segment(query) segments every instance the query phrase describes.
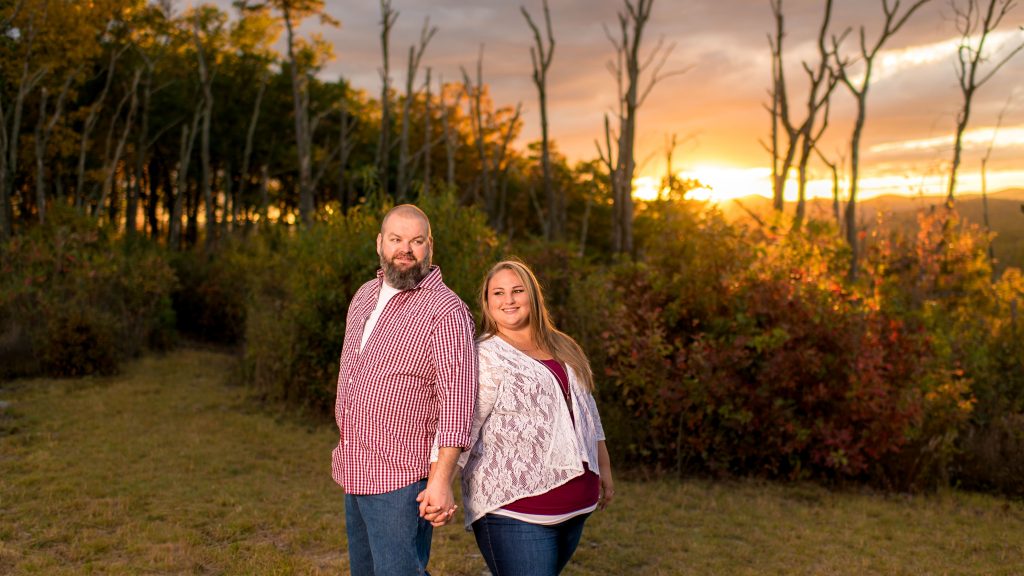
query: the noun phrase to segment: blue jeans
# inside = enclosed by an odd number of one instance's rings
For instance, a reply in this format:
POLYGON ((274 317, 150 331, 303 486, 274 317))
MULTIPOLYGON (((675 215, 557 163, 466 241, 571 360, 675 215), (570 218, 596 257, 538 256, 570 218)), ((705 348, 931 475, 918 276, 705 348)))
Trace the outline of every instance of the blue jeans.
POLYGON ((534 524, 499 515, 487 514, 472 524, 477 544, 493 576, 555 576, 561 572, 577 548, 588 514, 579 515, 559 524, 549 526, 534 524))
POLYGON ((419 517, 419 505, 414 498, 426 487, 426 480, 421 480, 410 485, 388 493, 373 495, 345 495, 345 510, 350 569, 352 576, 408 576, 429 574, 426 570, 430 552, 432 529, 430 523, 419 517))

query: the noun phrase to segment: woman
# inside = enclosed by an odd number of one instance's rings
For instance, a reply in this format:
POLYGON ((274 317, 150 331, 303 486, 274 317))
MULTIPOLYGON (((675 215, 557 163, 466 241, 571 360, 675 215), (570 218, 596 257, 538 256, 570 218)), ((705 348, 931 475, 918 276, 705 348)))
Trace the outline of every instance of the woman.
POLYGON ((551 324, 537 279, 526 265, 517 261, 502 261, 488 272, 480 293, 484 319, 482 334, 478 341, 479 389, 470 449, 462 455, 464 507, 467 526, 471 526, 488 567, 495 576, 515 575, 546 576, 560 573, 576 549, 587 516, 611 503, 614 493, 610 461, 593 393, 593 379, 589 363, 578 343, 551 324))

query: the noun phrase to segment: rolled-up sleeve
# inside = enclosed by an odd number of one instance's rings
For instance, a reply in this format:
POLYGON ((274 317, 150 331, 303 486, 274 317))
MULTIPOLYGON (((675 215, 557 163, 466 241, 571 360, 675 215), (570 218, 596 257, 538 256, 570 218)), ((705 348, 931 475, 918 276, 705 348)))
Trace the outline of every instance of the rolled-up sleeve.
POLYGON ((431 347, 437 370, 436 391, 440 408, 438 425, 434 445, 438 447, 456 447, 464 449, 469 447, 477 389, 478 362, 473 340, 474 332, 472 320, 466 308, 458 308, 441 318, 431 338, 431 347))

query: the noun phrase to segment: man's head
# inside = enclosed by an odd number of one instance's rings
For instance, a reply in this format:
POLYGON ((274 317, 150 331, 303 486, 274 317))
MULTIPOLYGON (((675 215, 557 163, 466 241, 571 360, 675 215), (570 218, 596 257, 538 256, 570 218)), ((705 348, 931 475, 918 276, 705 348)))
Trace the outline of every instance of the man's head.
POLYGON ((411 204, 404 204, 393 207, 383 218, 380 232, 377 239, 377 250, 387 283, 391 286, 400 290, 406 290, 414 287, 426 276, 430 269, 432 252, 432 238, 429 220, 423 211, 411 204))

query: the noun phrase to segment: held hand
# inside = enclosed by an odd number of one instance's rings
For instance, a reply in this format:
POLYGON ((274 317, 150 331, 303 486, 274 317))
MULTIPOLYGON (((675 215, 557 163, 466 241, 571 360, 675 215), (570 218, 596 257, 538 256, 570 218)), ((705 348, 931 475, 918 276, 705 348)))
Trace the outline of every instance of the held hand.
POLYGON ((454 516, 457 507, 454 502, 454 497, 451 487, 436 481, 430 477, 426 488, 417 496, 416 500, 419 504, 419 515, 436 527, 444 526, 449 523, 454 516))
POLYGON ((614 485, 609 475, 601 475, 601 486, 597 509, 599 510, 603 510, 611 503, 614 498, 614 485))

